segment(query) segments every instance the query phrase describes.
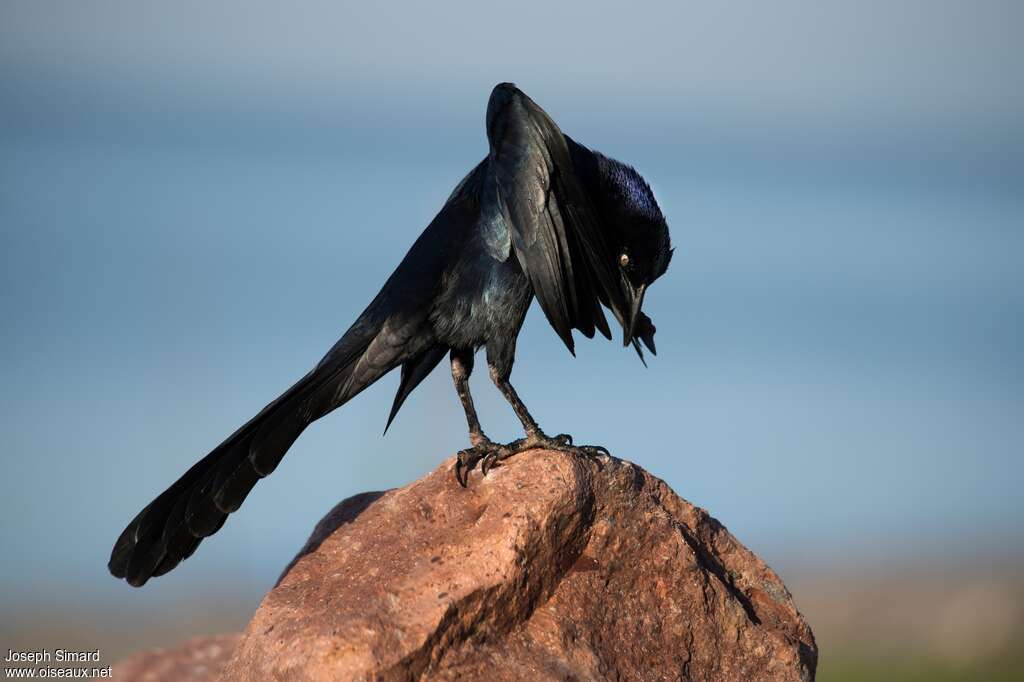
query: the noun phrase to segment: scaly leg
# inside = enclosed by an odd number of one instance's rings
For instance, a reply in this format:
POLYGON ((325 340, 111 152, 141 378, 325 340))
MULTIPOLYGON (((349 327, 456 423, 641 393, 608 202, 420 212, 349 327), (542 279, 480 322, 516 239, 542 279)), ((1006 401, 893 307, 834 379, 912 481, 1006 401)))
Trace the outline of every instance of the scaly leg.
POLYGON ((460 451, 457 456, 454 469, 455 476, 460 485, 466 488, 469 473, 479 462, 484 476, 497 463, 521 452, 534 449, 549 449, 585 457, 601 466, 599 457, 611 454, 602 446, 574 446, 572 436, 562 434, 552 437, 543 432, 509 381, 510 366, 504 372, 488 359, 489 372, 493 382, 512 407, 521 422, 527 436, 504 445, 493 442, 483 433, 473 402, 468 383, 474 364, 474 353, 470 350, 453 350, 451 352, 451 364, 453 380, 467 419, 471 447, 460 451))
POLYGON ((602 446, 575 446, 570 435, 562 434, 552 437, 543 432, 509 381, 507 372, 502 372, 489 362, 490 375, 496 386, 510 404, 523 425, 527 436, 505 445, 497 444, 489 440, 482 432, 468 388, 468 377, 472 370, 473 355, 452 351, 452 371, 457 391, 466 413, 472 447, 459 451, 455 465, 455 477, 464 488, 467 484, 469 472, 480 462, 482 474, 486 475, 495 464, 516 454, 533 449, 549 449, 586 457, 600 466, 599 456, 611 454, 602 446))
POLYGON ((481 428, 470 391, 468 382, 474 366, 474 356, 472 351, 459 351, 452 349, 450 356, 452 377, 466 416, 470 440, 473 445, 488 441, 481 428))
POLYGON ((491 441, 484 433, 480 425, 469 387, 469 380, 474 364, 473 350, 457 350, 453 349, 450 354, 452 377, 466 416, 470 440, 472 447, 463 450, 458 453, 455 465, 455 478, 464 488, 467 484, 468 474, 477 463, 492 453, 499 450, 502 446, 491 441))
POLYGON ((610 456, 609 452, 603 446, 573 445, 572 435, 560 434, 552 437, 545 434, 534 419, 510 382, 507 374, 500 371, 493 364, 489 366, 490 376, 498 389, 510 404, 523 425, 527 436, 489 453, 482 459, 481 470, 484 475, 498 462, 521 452, 533 449, 549 449, 583 456, 600 465, 599 457, 603 455, 610 456))

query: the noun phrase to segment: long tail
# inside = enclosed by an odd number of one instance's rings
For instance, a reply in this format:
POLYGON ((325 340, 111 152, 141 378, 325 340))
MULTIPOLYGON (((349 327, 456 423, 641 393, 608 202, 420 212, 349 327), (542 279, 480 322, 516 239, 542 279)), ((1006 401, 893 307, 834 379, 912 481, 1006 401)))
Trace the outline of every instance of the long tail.
POLYGON ((114 545, 108 565, 110 573, 134 586, 142 586, 149 578, 167 573, 195 551, 202 539, 217 532, 230 514, 238 509, 257 481, 273 472, 291 445, 310 423, 344 403, 399 364, 412 362, 432 346, 429 339, 417 338, 418 325, 377 323, 361 318, 314 369, 201 460, 140 512, 124 530, 114 545))

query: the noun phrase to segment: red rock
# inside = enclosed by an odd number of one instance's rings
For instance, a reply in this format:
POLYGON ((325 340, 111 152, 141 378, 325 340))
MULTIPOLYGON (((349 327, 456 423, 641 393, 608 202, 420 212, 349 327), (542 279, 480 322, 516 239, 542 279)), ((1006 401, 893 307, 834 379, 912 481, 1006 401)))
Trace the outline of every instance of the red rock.
POLYGON ((813 635, 778 576, 704 511, 681 499, 663 482, 627 461, 607 459, 603 467, 557 452, 537 451, 519 454, 485 478, 475 471, 468 489, 460 488, 451 473, 452 459, 412 485, 382 493, 366 493, 342 502, 319 524, 309 542, 261 604, 225 670, 224 680, 346 680, 381 679, 592 680, 596 679, 813 680, 817 656, 813 635))
POLYGON ((241 636, 237 634, 195 638, 171 649, 155 649, 136 654, 114 666, 113 679, 126 682, 211 682, 219 678, 241 636))

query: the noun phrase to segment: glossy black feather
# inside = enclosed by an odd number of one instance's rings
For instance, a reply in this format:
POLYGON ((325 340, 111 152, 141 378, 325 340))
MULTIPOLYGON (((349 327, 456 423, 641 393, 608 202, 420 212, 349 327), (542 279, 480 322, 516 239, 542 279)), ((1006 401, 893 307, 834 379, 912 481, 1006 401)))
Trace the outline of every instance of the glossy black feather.
POLYGON ((401 373, 400 382, 384 429, 385 433, 391 425, 399 410, 408 396, 431 372, 450 350, 442 344, 430 347, 415 357, 403 363, 401 373))
MULTIPOLYGON (((165 573, 193 553, 201 539, 220 530, 228 514, 238 509, 257 481, 274 470, 292 443, 310 423, 353 397, 389 371, 424 352, 434 342, 428 319, 431 299, 450 250, 455 246, 450 221, 463 216, 458 208, 464 203, 457 197, 452 202, 455 208, 443 210, 423 233, 376 298, 317 367, 206 456, 134 518, 115 543, 108 566, 112 574, 138 587, 154 575, 165 573)), ((456 236, 466 228, 461 224, 456 236)))
POLYGON ((638 309, 644 287, 664 271, 670 256, 667 227, 647 184, 633 169, 590 150, 564 135, 540 107, 511 84, 499 84, 490 95, 486 120, 489 154, 462 180, 369 305, 313 369, 198 462, 138 514, 116 540, 109 562, 110 572, 136 586, 169 571, 195 552, 202 539, 217 532, 263 477, 273 472, 293 443, 312 422, 339 407, 396 367, 403 370, 387 423, 389 427, 407 398, 449 351, 462 358, 485 346, 492 376, 508 378, 514 361, 517 337, 531 300, 536 296, 549 323, 572 352, 574 328, 590 338, 597 332, 611 338, 605 306, 624 327, 634 326, 633 343, 643 359, 638 340, 654 352, 654 325, 638 309), (644 270, 621 269, 618 255, 627 249, 644 270))
POLYGON ((487 169, 496 179, 499 200, 508 224, 517 257, 548 320, 570 351, 574 349, 571 329, 577 329, 591 338, 597 329, 610 336, 600 305, 602 299, 621 316, 625 316, 625 295, 620 286, 603 220, 577 174, 567 139, 548 115, 528 97, 513 85, 506 83, 495 88, 487 105, 487 129, 490 146, 487 169))

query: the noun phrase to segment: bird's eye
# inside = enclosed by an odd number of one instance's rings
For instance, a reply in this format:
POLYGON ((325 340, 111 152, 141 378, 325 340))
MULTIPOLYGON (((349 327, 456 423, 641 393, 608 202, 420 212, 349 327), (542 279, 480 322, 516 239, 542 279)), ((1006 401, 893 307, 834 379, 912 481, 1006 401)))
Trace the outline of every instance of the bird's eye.
POLYGON ((629 264, 630 260, 628 254, 624 253, 619 257, 620 266, 625 267, 629 264))

